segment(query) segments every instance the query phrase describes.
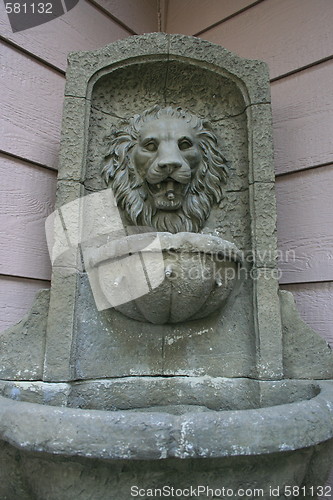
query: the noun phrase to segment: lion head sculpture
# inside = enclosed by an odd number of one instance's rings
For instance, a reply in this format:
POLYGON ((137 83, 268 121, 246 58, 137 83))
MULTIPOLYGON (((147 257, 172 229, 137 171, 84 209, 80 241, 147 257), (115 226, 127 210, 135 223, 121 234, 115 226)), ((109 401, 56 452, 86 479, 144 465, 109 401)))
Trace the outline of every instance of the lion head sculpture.
POLYGON ((124 126, 110 137, 103 172, 106 181, 111 184, 118 207, 124 211, 130 221, 135 225, 151 227, 158 231, 165 231, 173 233, 184 231, 197 232, 201 230, 210 213, 213 204, 219 202, 222 197, 222 184, 226 183, 227 171, 227 163, 220 150, 217 138, 206 121, 180 108, 155 106, 129 119, 124 126))

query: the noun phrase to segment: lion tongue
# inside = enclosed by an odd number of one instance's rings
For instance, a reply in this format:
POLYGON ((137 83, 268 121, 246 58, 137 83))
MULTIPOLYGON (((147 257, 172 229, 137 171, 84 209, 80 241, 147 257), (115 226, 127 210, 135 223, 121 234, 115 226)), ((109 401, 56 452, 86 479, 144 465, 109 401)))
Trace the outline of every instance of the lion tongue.
POLYGON ((173 180, 169 180, 167 181, 166 190, 166 195, 168 199, 169 200, 173 200, 175 198, 174 189, 174 182, 173 180))

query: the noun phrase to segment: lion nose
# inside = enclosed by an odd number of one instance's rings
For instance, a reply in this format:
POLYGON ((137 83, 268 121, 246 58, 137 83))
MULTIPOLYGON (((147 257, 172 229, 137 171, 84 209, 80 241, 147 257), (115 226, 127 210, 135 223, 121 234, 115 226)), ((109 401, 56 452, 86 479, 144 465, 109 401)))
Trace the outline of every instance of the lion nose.
POLYGON ((178 161, 174 160, 176 161, 159 162, 158 165, 161 170, 169 175, 173 173, 175 170, 179 169, 182 165, 183 164, 179 161, 178 161))

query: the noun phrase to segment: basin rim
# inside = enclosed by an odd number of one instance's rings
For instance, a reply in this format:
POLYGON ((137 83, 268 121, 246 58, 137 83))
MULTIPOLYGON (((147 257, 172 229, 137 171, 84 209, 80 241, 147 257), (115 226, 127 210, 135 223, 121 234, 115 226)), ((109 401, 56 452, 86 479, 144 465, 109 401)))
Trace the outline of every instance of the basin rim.
POLYGON ((97 266, 106 261, 118 258, 130 252, 140 251, 154 253, 154 252, 175 250, 177 252, 201 253, 212 255, 222 255, 226 262, 230 261, 238 263, 242 263, 242 254, 235 244, 231 242, 214 235, 198 233, 185 232, 181 232, 174 234, 166 232, 149 232, 134 234, 110 241, 98 248, 94 249, 89 258, 89 265, 93 267, 97 266), (138 248, 139 243, 151 243, 151 241, 158 236, 158 244, 153 246, 149 246, 142 248, 138 248))
POLYGON ((333 437, 333 381, 308 380, 320 386, 320 393, 312 399, 275 406, 256 409, 228 411, 214 411, 176 416, 166 413, 139 413, 128 410, 115 412, 51 406, 12 400, 0 395, 0 433, 1 439, 22 450, 43 452, 56 455, 77 456, 101 459, 150 460, 172 458, 213 458, 267 454, 295 450, 312 446, 328 440, 333 437))

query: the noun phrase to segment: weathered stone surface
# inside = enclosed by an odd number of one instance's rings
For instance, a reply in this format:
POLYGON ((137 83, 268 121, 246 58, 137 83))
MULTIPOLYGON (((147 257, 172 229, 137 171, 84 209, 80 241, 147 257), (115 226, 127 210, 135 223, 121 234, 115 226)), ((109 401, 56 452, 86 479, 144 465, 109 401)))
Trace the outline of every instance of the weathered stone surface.
MULTIPOLYGON (((248 325, 253 321, 252 304, 249 294, 252 285, 250 281, 245 282, 239 291, 240 300, 232 300, 221 319, 218 314, 201 320, 191 321, 174 325, 155 325, 133 320, 115 311, 111 314, 107 311, 97 311, 87 276, 83 274, 80 280, 80 300, 77 304, 76 314, 75 355, 75 378, 95 378, 109 376, 146 375, 200 375, 240 377, 245 376, 255 376, 255 346, 253 334, 248 325)), ((56 357, 56 343, 51 352, 56 357)))
POLYGON ((224 197, 218 207, 214 207, 205 227, 204 232, 215 234, 228 241, 234 242, 237 246, 244 254, 244 258, 249 262, 253 262, 252 251, 251 234, 249 224, 250 213, 249 198, 249 193, 248 189, 244 190, 232 190, 232 184, 230 189, 226 189, 224 197))
POLYGON ((259 182, 249 186, 250 196, 250 202, 252 206, 251 228, 252 242, 252 251, 255 268, 266 267, 276 268, 277 256, 276 214, 275 187, 274 183, 269 183, 259 182))
POLYGON ((58 179, 83 182, 84 178, 84 162, 88 122, 90 108, 85 99, 79 98, 65 97, 62 124, 62 133, 58 172, 58 179), (82 126, 77 126, 79 122, 82 126))
MULTIPOLYGON (((235 390, 235 401, 239 401, 239 391, 258 394, 258 383, 263 394, 262 403, 270 404, 277 391, 280 406, 244 410, 216 411, 198 407, 193 410, 184 406, 185 413, 178 415, 171 411, 164 413, 165 405, 158 411, 112 411, 88 410, 54 407, 0 398, 0 435, 12 444, 1 443, 0 458, 3 464, 0 474, 6 474, 0 488, 3 497, 35 500, 69 498, 69 492, 80 500, 103 499, 117 492, 117 499, 127 499, 132 486, 139 488, 160 488, 167 484, 181 489, 203 485, 207 488, 231 488, 235 498, 243 498, 240 488, 261 488, 254 496, 270 499, 271 488, 275 488, 275 497, 283 499, 285 485, 311 488, 324 485, 332 452, 332 430, 328 424, 332 418, 331 399, 333 395, 332 382, 290 381, 277 382, 219 379, 165 380, 166 401, 177 402, 177 391, 167 389, 184 389, 189 402, 199 403, 210 397, 216 400, 216 390, 227 391, 232 401, 232 385, 235 390), (216 387, 208 396, 204 389, 205 383, 216 387), (196 395, 191 389, 200 387, 196 395)), ((81 404, 98 405, 97 397, 110 398, 110 392, 106 390, 96 395, 96 384, 100 386, 103 381, 74 383, 73 389, 74 405, 82 390, 81 404)), ((123 397, 130 396, 129 404, 142 404, 133 390, 134 380, 104 381, 105 388, 123 384, 123 397)), ((141 381, 151 387, 152 393, 146 392, 147 400, 161 397, 161 391, 157 389, 156 380, 141 381)), ((191 498, 204 498, 205 490, 198 495, 193 492, 184 496, 191 498)), ((43 392, 34 393, 26 386, 31 398, 39 398, 43 392)), ((147 499, 157 494, 148 492, 141 495, 147 499)), ((115 402, 119 400, 121 390, 115 390, 115 402)), ((23 389, 22 382, 12 386, 23 389)), ((300 498, 312 497, 301 493, 300 498)), ((59 384, 61 393, 65 384, 59 384)), ((18 398, 24 399, 22 392, 18 398)))
POLYGON ((56 205, 56 209, 57 209, 69 203, 77 200, 85 194, 84 187, 78 182, 74 180, 60 180, 57 182, 56 205))
POLYGON ((326 496, 331 494, 331 488, 327 480, 332 469, 333 449, 333 441, 331 440, 321 443, 320 445, 314 448, 310 463, 309 464, 306 476, 303 481, 302 485, 307 493, 307 497, 309 500, 318 494, 319 499, 323 497, 323 493, 326 496))
POLYGON ((302 321, 296 308, 292 293, 285 291, 280 291, 281 312, 283 329, 283 352, 284 376, 288 378, 298 378, 329 379, 333 378, 333 358, 331 349, 327 342, 318 335, 307 325, 302 321))
POLYGON ((169 375, 175 374, 208 375, 215 377, 241 377, 245 376, 256 377, 256 354, 253 327, 249 331, 249 325, 253 319, 252 314, 252 303, 248 296, 250 282, 245 282, 236 297, 231 297, 225 308, 224 316, 214 315, 203 320, 180 325, 176 325, 165 334, 164 349, 164 374, 169 375))
POLYGON ((92 85, 104 74, 115 68, 123 66, 123 62, 129 60, 131 65, 136 63, 135 57, 142 61, 142 56, 148 60, 153 59, 168 60, 168 54, 167 48, 168 42, 168 35, 155 33, 129 37, 124 40, 117 41, 101 49, 95 51, 79 52, 70 53, 68 57, 67 83, 66 84, 65 95, 76 97, 85 97, 90 98, 92 85))
POLYGON ((18 450, 4 441, 0 441, 0 498, 5 499, 33 500, 31 494, 31 490, 27 488, 27 484, 24 478, 24 473, 19 464, 20 460, 20 455, 18 450))
POLYGON ((182 415, 188 413, 206 411, 224 411, 247 410, 294 403, 311 399, 320 394, 320 387, 316 381, 300 380, 262 381, 246 378, 204 377, 176 376, 172 377, 154 376, 135 376, 117 378, 88 380, 69 383, 55 383, 35 381, 0 381, 0 395, 18 401, 76 408, 116 411, 122 410, 166 413, 182 415))
POLYGON ((73 376, 73 363, 71 358, 73 338, 73 328, 76 306, 76 293, 77 289, 78 273, 75 268, 66 268, 56 267, 53 269, 52 280, 53 288, 51 292, 50 308, 48 318, 43 379, 51 381, 63 381, 70 380, 73 376))
POLYGON ((156 59, 172 60, 176 58, 183 61, 188 59, 205 64, 208 68, 214 66, 219 66, 225 69, 221 73, 234 75, 245 83, 246 91, 243 87, 244 96, 248 103, 255 103, 270 102, 269 78, 267 65, 261 61, 243 59, 228 51, 222 47, 200 39, 179 35, 170 35, 162 33, 153 33, 144 35, 131 37, 113 43, 99 50, 87 52, 74 52, 69 55, 69 66, 67 76, 66 95, 80 97, 90 97, 90 92, 86 90, 91 76, 100 77, 102 72, 110 71, 110 67, 120 65, 124 60, 129 59, 135 64, 135 58, 151 60, 152 56, 156 59))
POLYGON ((47 318, 50 292, 49 290, 43 290, 37 294, 33 305, 31 309, 18 324, 8 329, 1 333, 0 354, 0 377, 3 379, 26 380, 34 380, 41 379, 43 370, 47 318))
POLYGON ((15 382, 0 380, 0 392, 2 396, 18 401, 22 401, 54 406, 66 406, 68 403, 68 399, 71 387, 68 383, 47 383, 39 381, 24 381, 20 380, 15 382))
POLYGON ((105 311, 98 312, 92 294, 87 275, 83 274, 80 278, 80 300, 77 305, 76 311, 75 338, 75 355, 74 362, 75 372, 74 377, 79 379, 104 377, 108 376, 112 377, 132 375, 142 375, 161 374, 163 370, 163 327, 135 321, 115 311, 111 316, 105 311))
POLYGON ((97 250, 93 248, 90 260, 92 268, 88 273, 91 285, 91 273, 94 272, 93 289, 95 301, 101 291, 105 300, 105 308, 113 307, 127 316, 134 319, 155 324, 178 323, 206 317, 217 310, 222 310, 230 294, 241 278, 242 256, 235 245, 214 236, 183 232, 172 234, 164 232, 131 235, 103 245, 97 250), (126 259, 127 265, 122 267, 123 259, 126 259), (118 283, 116 290, 114 284, 115 278, 118 283))
POLYGON ((168 70, 164 88, 165 102, 169 105, 176 107, 180 106, 184 109, 195 110, 196 114, 213 122, 235 117, 241 114, 245 111, 246 105, 243 97, 234 81, 222 75, 193 64, 187 64, 185 60, 174 60, 170 59, 168 63, 168 70))
MULTIPOLYGON (((81 392, 81 405, 98 406, 102 403, 98 398, 104 399, 102 406, 108 406, 110 411, 92 410, 43 405, 22 401, 30 391, 30 398, 39 399, 40 393, 34 394, 29 387, 20 386, 21 393, 13 392, 14 400, 0 396, 0 436, 22 450, 35 450, 64 455, 111 459, 162 459, 170 457, 185 458, 218 458, 224 456, 254 455, 307 448, 332 438, 333 430, 331 426, 332 408, 329 403, 333 394, 332 382, 314 381, 269 382, 217 379, 213 378, 189 379, 179 377, 174 381, 163 381, 162 386, 166 391, 167 400, 162 400, 161 391, 157 391, 157 381, 151 378, 146 381, 139 377, 138 383, 145 392, 142 402, 133 391, 134 382, 130 379, 104 382, 114 396, 114 408, 108 391, 102 390, 100 394, 93 395, 94 387, 103 386, 103 381, 74 384, 69 392, 69 402, 77 404, 81 392), (119 398, 122 385, 124 401, 138 409, 150 401, 161 406, 162 412, 124 410, 113 411, 120 402, 119 398), (164 402, 177 407, 181 400, 185 405, 185 413, 180 415, 164 412, 164 402), (271 401, 275 391, 280 405, 265 407, 257 406, 271 401), (241 402, 241 407, 251 406, 250 409, 233 409, 232 387, 235 389, 235 407, 241 402), (206 406, 209 411, 191 411, 188 407, 206 406), (261 404, 259 398, 261 384, 264 384, 264 396, 261 404), (231 410, 215 410, 224 405, 231 410), (177 393, 177 389, 184 392, 184 399, 177 393), (225 401, 222 393, 225 389, 227 396, 225 401), (250 398, 243 393, 250 390, 250 398), (220 389, 221 402, 217 400, 220 389), (288 394, 289 385, 293 395, 288 394)), ((48 384, 44 384, 45 395, 49 392, 48 384)), ((59 391, 64 392, 64 384, 59 384, 59 391)), ((19 389, 19 383, 13 383, 13 389, 19 389)))
MULTIPOLYGON (((247 409, 260 407, 260 397, 259 382, 251 379, 233 379, 218 377, 183 377, 179 376, 171 377, 156 377, 126 377, 119 379, 111 379, 77 382, 71 386, 68 398, 68 406, 90 409, 106 409, 110 411, 125 410, 139 410, 147 412, 151 411, 174 414, 183 414, 201 411, 247 409)), ((309 392, 308 386, 302 394, 304 398, 309 392)), ((281 394, 281 400, 286 401, 286 395, 281 394)), ((300 388, 296 387, 299 392, 301 396, 300 388)))
POLYGON ((221 68, 221 74, 232 74, 243 83, 242 88, 244 97, 246 104, 252 103, 256 104, 270 102, 270 95, 268 66, 262 61, 243 59, 239 57, 220 46, 197 38, 180 35, 168 35, 170 46, 169 51, 170 59, 175 56, 186 58, 190 54, 192 60, 203 63, 209 67, 215 65, 221 68))
POLYGON ((253 268, 253 287, 254 300, 256 305, 255 310, 256 317, 255 324, 257 339, 256 345, 258 376, 261 379, 278 379, 283 376, 282 357, 282 332, 279 300, 278 293, 278 285, 277 281, 274 277, 274 269, 268 268, 261 268, 257 269, 253 268))
POLYGON ((250 125, 249 130, 249 140, 253 154, 252 153, 249 181, 250 183, 257 182, 274 182, 275 178, 273 165, 274 165, 272 128, 272 113, 270 103, 266 104, 254 104, 248 107, 247 111, 249 118, 250 125))
MULTIPOLYGON (((301 486, 306 473, 306 466, 312 467, 315 462, 313 447, 295 452, 285 452, 260 456, 232 457, 217 459, 170 459, 159 461, 126 461, 126 467, 122 461, 100 461, 75 457, 55 457, 51 460, 49 455, 30 452, 22 452, 16 453, 22 464, 22 474, 27 490, 34 496, 19 496, 21 490, 14 484, 10 486, 5 482, 2 487, 9 498, 35 500, 60 500, 73 500, 73 493, 76 500, 102 500, 114 498, 118 500, 126 500, 137 497, 145 500, 161 497, 162 492, 171 498, 188 498, 205 500, 214 494, 216 498, 226 498, 231 496, 237 500, 242 500, 247 489, 247 498, 261 498, 268 500, 273 497, 283 500, 287 497, 283 494, 285 485, 301 486), (14 496, 9 495, 15 490, 14 496), (184 491, 184 497, 180 496, 184 491)), ((323 466, 323 444, 318 448, 319 462, 323 466)), ((324 484, 316 480, 308 483, 310 493, 310 485, 314 487, 324 484)), ((7 462, 4 472, 10 467, 7 462)), ((299 498, 312 498, 300 495, 299 498)))
MULTIPOLYGON (((168 67, 164 59, 153 61, 151 59, 143 60, 141 59, 134 64, 125 64, 119 68, 115 67, 111 74, 108 73, 97 81, 92 92, 91 101, 92 108, 97 111, 110 115, 109 119, 115 118, 119 120, 129 118, 136 113, 139 114, 157 104, 163 105, 167 105, 168 101, 165 98, 166 80, 167 79, 168 67)), ((177 103, 178 107, 182 103, 177 103)))
MULTIPOLYGON (((220 47, 191 38, 153 34, 138 39, 135 49, 133 43, 135 38, 121 42, 97 52, 71 55, 69 74, 92 75, 97 68, 100 72, 94 76, 94 89, 81 92, 77 83, 75 94, 70 90, 69 95, 88 96, 92 104, 89 126, 89 139, 84 184, 90 190, 97 191, 104 187, 100 174, 101 157, 106 148, 105 137, 113 130, 118 130, 121 119, 143 111, 153 104, 178 105, 212 121, 216 132, 221 137, 224 148, 223 152, 229 163, 230 175, 220 207, 214 206, 203 231, 235 242, 245 255, 256 253, 262 235, 265 240, 262 245, 275 245, 275 221, 271 224, 274 211, 274 193, 264 185, 267 180, 273 180, 273 167, 271 163, 271 137, 268 128, 270 118, 269 89, 266 66, 262 62, 241 60, 220 47), (268 202, 270 212, 256 228, 251 242, 250 217, 260 217, 268 202), (155 59, 151 58, 147 42, 157 41, 155 59), (265 181, 253 190, 249 199, 248 185, 255 180, 265 181), (165 58, 169 41, 171 46, 168 63, 165 58), (251 116, 249 132, 247 128, 247 112, 251 116), (131 46, 131 60, 125 59, 131 46), (249 172, 249 159, 253 164, 253 171, 249 172), (126 62, 120 66, 120 59, 126 62), (140 60, 135 59, 140 52, 140 60)), ((230 301, 231 312, 214 326, 214 338, 219 335, 223 340, 217 342, 210 338, 214 351, 209 351, 208 343, 194 332, 211 331, 211 327, 205 328, 189 325, 192 333, 187 336, 182 326, 173 332, 155 333, 167 339, 165 346, 155 350, 157 364, 154 369, 161 374, 161 369, 169 373, 210 373, 237 376, 253 373, 253 362, 256 345, 249 305, 251 301, 251 286, 244 285, 243 290, 234 303, 230 301), (242 319, 235 323, 231 318, 241 315, 242 319)), ((133 328, 140 339, 143 334, 150 338, 149 329, 138 323, 119 326, 119 317, 111 311, 113 319, 105 325, 105 313, 89 314, 93 306, 84 313, 85 322, 77 322, 77 335, 78 373, 93 376, 99 371, 88 354, 92 353, 93 337, 87 325, 98 324, 97 344, 104 353, 101 358, 114 360, 123 348, 111 350, 110 338, 118 337, 113 328, 115 324, 126 332, 133 349, 135 340, 130 332, 133 328)), ((141 360, 141 367, 132 368, 132 373, 149 373, 152 365, 144 355, 135 357, 141 360)), ((262 266, 275 265, 275 260, 266 254, 260 257, 262 266)), ((107 369, 110 375, 119 363, 112 361, 107 369)), ((251 280, 249 264, 246 280, 251 280)), ((260 328, 269 331, 261 320, 260 328)), ((119 373, 124 374, 125 361, 119 373)), ((142 346, 135 349, 138 353, 142 351, 142 346)))

